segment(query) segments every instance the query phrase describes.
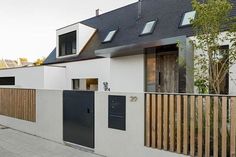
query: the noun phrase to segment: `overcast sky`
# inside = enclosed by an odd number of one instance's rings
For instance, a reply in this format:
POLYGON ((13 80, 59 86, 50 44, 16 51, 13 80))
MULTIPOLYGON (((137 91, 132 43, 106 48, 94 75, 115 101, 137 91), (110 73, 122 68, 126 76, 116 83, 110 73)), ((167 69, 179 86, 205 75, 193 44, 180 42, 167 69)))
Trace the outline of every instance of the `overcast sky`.
POLYGON ((20 57, 25 57, 32 61, 44 56, 45 58, 52 50, 56 44, 56 29, 94 16, 96 8, 100 8, 102 14, 103 13, 118 8, 137 1, 138 0, 0 0, 0 58, 9 59, 16 59, 20 57))

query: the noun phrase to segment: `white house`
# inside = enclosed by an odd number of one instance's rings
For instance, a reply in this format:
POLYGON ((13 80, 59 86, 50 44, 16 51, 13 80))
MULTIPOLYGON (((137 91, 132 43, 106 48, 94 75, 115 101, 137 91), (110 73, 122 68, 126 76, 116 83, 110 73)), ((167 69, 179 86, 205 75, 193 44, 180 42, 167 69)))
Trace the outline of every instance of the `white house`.
MULTIPOLYGON (((189 20, 195 17, 195 11, 192 10, 191 1, 167 0, 143 0, 101 15, 97 15, 89 19, 58 29, 56 34, 56 47, 47 58, 43 66, 37 67, 0 70, 0 85, 12 85, 17 87, 30 88, 59 89, 99 90, 100 91, 109 90, 115 92, 119 91, 126 92, 170 92, 174 93, 183 92, 194 92, 194 79, 192 74, 186 67, 193 68, 193 62, 194 50, 190 42, 194 34, 189 20), (181 47, 176 45, 181 43, 181 47), (184 62, 186 66, 181 65, 184 62), (11 77, 11 81, 7 80, 11 77), (182 59, 180 62, 178 58, 182 59)), ((229 93, 236 93, 235 86, 232 79, 229 79, 229 93)), ((236 71, 235 66, 229 71, 236 71)), ((229 45, 229 43, 222 43, 222 45, 229 45)))

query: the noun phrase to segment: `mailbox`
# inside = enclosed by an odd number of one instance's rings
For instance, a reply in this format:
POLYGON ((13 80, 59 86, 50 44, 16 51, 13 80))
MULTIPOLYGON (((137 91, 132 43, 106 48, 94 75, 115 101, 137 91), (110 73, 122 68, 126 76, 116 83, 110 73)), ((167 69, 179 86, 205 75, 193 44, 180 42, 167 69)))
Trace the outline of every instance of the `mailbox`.
POLYGON ((108 113, 108 127, 110 128, 122 130, 126 130, 126 96, 121 96, 109 95, 108 100, 109 98, 108 105, 109 110, 108 113))

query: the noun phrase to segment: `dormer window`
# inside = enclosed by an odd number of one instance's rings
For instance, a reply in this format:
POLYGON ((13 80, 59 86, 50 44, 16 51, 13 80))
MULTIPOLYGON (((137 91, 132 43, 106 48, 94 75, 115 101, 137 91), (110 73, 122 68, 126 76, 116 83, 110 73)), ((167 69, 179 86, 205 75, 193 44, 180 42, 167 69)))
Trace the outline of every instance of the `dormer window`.
POLYGON ((147 22, 144 27, 140 35, 143 35, 152 34, 154 30, 156 23, 156 21, 149 21, 151 22, 147 22))
POLYGON ((59 36, 59 56, 64 56, 76 54, 76 31, 72 31, 74 32, 70 32, 59 36))
POLYGON ((191 21, 195 19, 196 11, 189 11, 191 12, 187 12, 183 15, 182 19, 180 27, 181 25, 181 27, 191 25, 191 21))
POLYGON ((114 31, 110 31, 107 35, 103 41, 103 43, 110 42, 111 42, 115 35, 117 31, 118 30, 112 30, 114 31))

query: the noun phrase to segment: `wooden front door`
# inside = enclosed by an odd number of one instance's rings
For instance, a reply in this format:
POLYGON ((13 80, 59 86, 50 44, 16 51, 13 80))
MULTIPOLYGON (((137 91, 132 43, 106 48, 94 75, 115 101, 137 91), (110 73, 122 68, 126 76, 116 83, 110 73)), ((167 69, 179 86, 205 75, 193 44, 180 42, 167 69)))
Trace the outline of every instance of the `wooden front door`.
POLYGON ((175 53, 163 53, 163 55, 161 54, 157 54, 157 91, 159 92, 178 93, 179 86, 178 81, 179 83, 179 78, 178 63, 177 58, 178 60, 178 54, 177 52, 175 53))

